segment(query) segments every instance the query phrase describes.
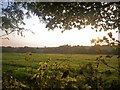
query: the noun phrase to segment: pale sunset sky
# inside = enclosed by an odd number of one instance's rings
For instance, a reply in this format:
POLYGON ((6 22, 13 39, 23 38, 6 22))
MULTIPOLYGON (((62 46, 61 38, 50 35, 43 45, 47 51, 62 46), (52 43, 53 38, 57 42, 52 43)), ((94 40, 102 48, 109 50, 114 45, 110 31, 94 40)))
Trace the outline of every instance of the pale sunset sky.
MULTIPOLYGON (((90 26, 88 26, 84 29, 79 30, 77 29, 67 30, 62 33, 61 32, 62 30, 56 28, 55 30, 47 30, 49 29, 45 28, 45 24, 41 23, 40 22, 37 16, 35 16, 29 19, 25 19, 26 25, 24 27, 28 29, 31 29, 34 33, 34 34, 29 31, 25 32, 23 32, 23 35, 25 35, 25 37, 20 37, 22 36, 15 34, 17 33, 11 34, 8 36, 6 37, 9 37, 9 41, 8 39, 1 39, 0 37, 1 46, 5 46, 22 47, 26 46, 33 47, 54 47, 62 45, 66 45, 66 44, 74 46, 72 45, 78 45, 89 46, 91 45, 91 41, 90 40, 100 37, 98 38, 102 38, 102 37, 107 35, 108 32, 109 32, 111 31, 106 32, 96 32, 96 31, 91 29, 90 26)), ((113 30, 113 36, 116 38, 118 38, 118 33, 115 33, 115 30, 113 30)), ((1 32, 0 35, 4 34, 3 33, 3 31, 0 31, 1 32)))

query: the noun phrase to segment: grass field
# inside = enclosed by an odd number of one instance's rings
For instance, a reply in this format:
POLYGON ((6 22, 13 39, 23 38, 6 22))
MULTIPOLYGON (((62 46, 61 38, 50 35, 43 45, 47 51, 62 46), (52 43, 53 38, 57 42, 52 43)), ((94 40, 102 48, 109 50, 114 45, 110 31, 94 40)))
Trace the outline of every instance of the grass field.
MULTIPOLYGON (((17 78, 19 80, 24 80, 29 77, 32 77, 37 71, 38 66, 39 68, 39 63, 42 62, 47 61, 56 62, 62 65, 69 65, 70 68, 72 68, 79 69, 81 65, 82 66, 88 63, 92 63, 94 67, 96 67, 96 63, 97 63, 96 57, 100 56, 99 55, 95 55, 81 54, 40 54, 32 53, 32 54, 29 58, 29 54, 28 56, 24 53, 2 53, 2 73, 11 73, 13 77, 17 78), (28 60, 25 60, 25 57, 28 57, 28 60)), ((100 63, 98 68, 99 70, 99 72, 103 72, 107 70, 111 70, 112 73, 110 77, 108 77, 108 79, 113 78, 111 79, 116 78, 117 78, 117 72, 113 69, 105 65, 101 62, 100 63)), ((114 55, 111 59, 107 59, 108 64, 113 67, 117 67, 118 64, 116 56, 114 55)), ((105 55, 101 55, 103 56, 104 59, 105 57, 105 55)))
MULTIPOLYGON (((98 55, 94 55, 82 54, 35 54, 37 53, 32 54, 32 58, 31 56, 30 60, 26 61, 25 58, 26 54, 24 53, 2 53, 2 68, 3 72, 10 71, 15 73, 13 74, 22 73, 27 73, 25 72, 24 71, 24 70, 27 66, 29 70, 30 69, 32 68, 34 72, 34 68, 35 70, 38 66, 39 62, 44 61, 48 61, 48 60, 52 62, 64 63, 65 65, 65 63, 70 65, 71 67, 75 68, 79 68, 80 65, 83 65, 88 63, 89 62, 94 63, 92 64, 96 64, 97 61, 96 58, 98 55)), ((110 65, 116 67, 117 67, 117 62, 118 64, 116 56, 113 56, 110 60, 109 62, 108 60, 109 64, 110 65)), ((99 69, 101 70, 105 70, 109 69, 113 70, 115 69, 110 68, 105 65, 101 63, 100 62, 99 69)), ((104 54, 103 56, 105 56, 104 54)))

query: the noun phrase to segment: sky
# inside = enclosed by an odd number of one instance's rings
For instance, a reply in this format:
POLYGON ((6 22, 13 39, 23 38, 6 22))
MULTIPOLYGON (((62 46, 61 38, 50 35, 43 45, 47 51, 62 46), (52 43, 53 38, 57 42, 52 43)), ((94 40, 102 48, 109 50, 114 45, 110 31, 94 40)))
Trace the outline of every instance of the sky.
MULTIPOLYGON (((65 45, 67 44, 72 46, 76 45, 89 46, 91 45, 91 41, 90 40, 100 37, 98 38, 102 38, 102 37, 107 35, 108 32, 96 32, 96 31, 91 29, 90 26, 87 26, 86 28, 79 30, 77 29, 67 30, 62 33, 61 34, 61 30, 59 29, 51 30, 47 30, 49 29, 45 28, 45 24, 41 23, 40 22, 37 16, 35 16, 29 19, 25 19, 25 21, 26 25, 24 27, 33 31, 34 33, 34 34, 29 31, 25 32, 22 33, 26 36, 24 37, 20 37, 22 36, 15 34, 17 33, 11 34, 8 36, 6 37, 9 37, 9 41, 8 39, 1 39, 0 37, 0 44, 1 46, 5 46, 22 47, 26 46, 33 47, 57 47, 61 45, 65 45)), ((114 32, 113 33, 114 37, 118 38, 118 34, 114 32)), ((0 35, 4 34, 3 33, 1 30, 0 33, 1 31, 0 35)))

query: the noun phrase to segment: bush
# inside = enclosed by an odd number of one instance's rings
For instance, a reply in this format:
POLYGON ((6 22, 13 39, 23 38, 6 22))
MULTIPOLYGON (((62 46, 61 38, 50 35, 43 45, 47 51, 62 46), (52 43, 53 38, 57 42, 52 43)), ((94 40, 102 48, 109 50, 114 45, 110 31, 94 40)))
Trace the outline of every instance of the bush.
MULTIPOLYGON (((114 90, 118 90, 116 89, 120 88, 120 83, 119 85, 118 80, 114 80, 110 82, 107 82, 106 79, 103 78, 102 75, 100 75, 97 69, 91 64, 93 63, 89 63, 77 69, 70 67, 68 63, 68 65, 64 64, 59 64, 61 63, 46 61, 48 62, 40 62, 36 72, 31 78, 28 78, 28 80, 22 81, 19 80, 13 77, 11 72, 3 73, 3 80, 2 85, 3 83, 3 89, 8 90, 18 89, 21 90, 25 89, 28 90, 38 90, 38 89, 42 90, 43 88, 50 89, 52 89, 51 90, 56 88, 59 89, 63 89, 80 90, 114 90)), ((111 74, 111 71, 109 70, 104 73, 108 75, 111 74)))

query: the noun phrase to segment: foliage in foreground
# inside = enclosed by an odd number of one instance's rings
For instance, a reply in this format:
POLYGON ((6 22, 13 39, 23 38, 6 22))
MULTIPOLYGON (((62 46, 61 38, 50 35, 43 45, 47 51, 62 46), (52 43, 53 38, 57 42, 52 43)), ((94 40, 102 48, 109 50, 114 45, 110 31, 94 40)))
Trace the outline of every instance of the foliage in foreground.
MULTIPOLYGON (((115 29, 119 27, 118 21, 119 15, 119 3, 117 2, 68 2, 53 2, 55 3, 49 2, 12 2, 8 1, 10 2, 3 2, 2 12, 3 12, 1 16, 0 17, 2 20, 2 27, 0 27, 0 29, 1 29, 6 32, 7 35, 11 33, 16 31, 22 36, 23 36, 22 32, 24 31, 24 28, 19 26, 27 24, 24 21, 24 17, 29 18, 33 16, 38 16, 41 22, 45 23, 46 24, 46 28, 53 30, 56 28, 59 28, 63 30, 62 32, 65 30, 70 30, 73 28, 81 29, 86 27, 87 25, 91 25, 91 28, 95 28, 98 31, 104 30, 103 31, 111 30, 115 29)), ((4 36, 3 34, 2 36, 4 36)))
POLYGON ((28 89, 33 90, 47 88, 51 89, 56 88, 62 89, 63 88, 67 89, 67 88, 71 89, 82 90, 114 90, 112 89, 118 90, 120 87, 120 85, 118 79, 114 79, 108 80, 106 79, 112 74, 110 70, 104 71, 106 72, 100 73, 98 70, 98 65, 97 67, 90 63, 87 64, 79 67, 80 68, 72 68, 68 63, 67 65, 63 63, 62 64, 60 63, 48 61, 44 62, 40 62, 36 73, 33 73, 32 77, 28 77, 27 79, 22 81, 23 80, 18 80, 12 76, 11 72, 3 73, 3 89, 8 90, 19 89, 23 90, 24 89, 28 89))

